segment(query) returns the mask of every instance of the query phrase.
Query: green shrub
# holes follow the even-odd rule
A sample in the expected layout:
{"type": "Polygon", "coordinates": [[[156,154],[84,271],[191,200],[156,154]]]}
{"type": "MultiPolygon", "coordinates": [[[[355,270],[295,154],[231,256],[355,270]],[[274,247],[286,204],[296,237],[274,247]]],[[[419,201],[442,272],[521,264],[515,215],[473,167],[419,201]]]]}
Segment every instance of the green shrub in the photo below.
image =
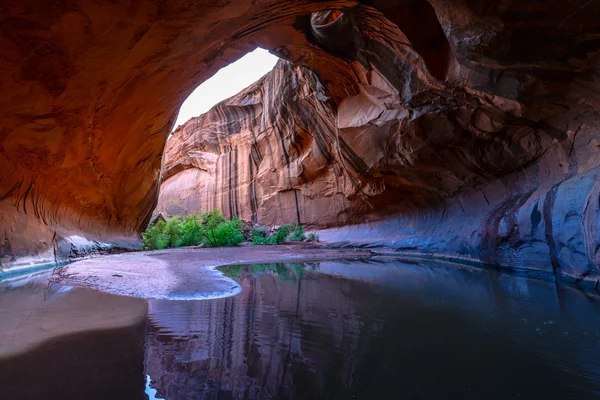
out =
{"type": "Polygon", "coordinates": [[[295,230],[296,227],[295,224],[288,224],[280,226],[273,235],[267,236],[259,230],[253,229],[253,239],[252,243],[256,245],[271,245],[284,243],[289,237],[291,232],[295,230]]]}
{"type": "Polygon", "coordinates": [[[275,237],[275,243],[280,244],[286,241],[291,232],[295,229],[295,225],[293,224],[286,224],[279,227],[273,236],[275,237]]]}
{"type": "MultiPolygon", "coordinates": [[[[142,234],[144,249],[164,249],[170,247],[192,246],[203,245],[209,247],[236,246],[246,240],[243,233],[243,223],[237,216],[228,221],[217,208],[209,212],[202,212],[182,218],[177,216],[171,218],[166,221],[159,221],[142,234]]],[[[252,230],[252,243],[256,245],[270,245],[283,243],[287,240],[294,241],[318,241],[318,236],[312,234],[305,236],[302,225],[286,224],[281,226],[271,235],[266,235],[264,228],[252,230]]]]}
{"type": "Polygon", "coordinates": [[[153,226],[147,229],[142,235],[145,250],[146,249],[163,249],[170,247],[192,246],[202,244],[209,247],[233,246],[245,241],[242,232],[243,223],[238,217],[234,217],[231,221],[227,221],[220,211],[216,209],[209,212],[202,212],[195,215],[186,216],[183,220],[179,217],[172,217],[165,222],[160,220],[153,226]]]}
{"type": "Polygon", "coordinates": [[[171,218],[167,220],[163,231],[165,235],[169,237],[168,247],[179,247],[181,241],[182,233],[182,222],[181,218],[176,216],[171,218]]]}
{"type": "Polygon", "coordinates": [[[245,238],[241,232],[241,228],[235,221],[225,221],[205,231],[205,244],[209,247],[213,247],[234,246],[243,242],[245,238]]]}
{"type": "Polygon", "coordinates": [[[158,221],[155,225],[147,229],[147,231],[142,234],[143,241],[145,249],[164,249],[168,247],[170,239],[168,235],[166,235],[164,231],[167,224],[163,221],[158,221]]]}
{"type": "Polygon", "coordinates": [[[176,247],[185,246],[195,246],[199,245],[202,241],[204,233],[204,227],[199,216],[197,215],[192,215],[184,217],[183,222],[182,221],[180,240],[176,247]]]}
{"type": "Polygon", "coordinates": [[[294,231],[292,233],[289,238],[290,241],[294,242],[298,242],[306,240],[306,237],[303,231],[303,227],[302,225],[298,225],[294,231]]]}
{"type": "Polygon", "coordinates": [[[199,215],[203,225],[208,229],[215,229],[218,225],[227,221],[219,209],[215,209],[209,212],[203,212],[199,213],[199,215]]]}
{"type": "Polygon", "coordinates": [[[264,245],[266,240],[265,234],[261,231],[256,229],[257,228],[253,228],[252,231],[252,243],[256,245],[264,245]]]}

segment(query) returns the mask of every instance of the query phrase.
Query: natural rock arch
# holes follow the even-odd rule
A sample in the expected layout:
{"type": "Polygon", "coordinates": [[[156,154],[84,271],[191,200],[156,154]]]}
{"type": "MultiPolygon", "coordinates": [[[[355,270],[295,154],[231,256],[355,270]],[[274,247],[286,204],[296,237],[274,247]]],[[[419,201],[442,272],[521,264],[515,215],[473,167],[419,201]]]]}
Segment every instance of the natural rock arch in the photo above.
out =
{"type": "Polygon", "coordinates": [[[5,80],[0,94],[2,126],[0,161],[0,192],[4,243],[0,246],[5,265],[16,257],[35,254],[50,249],[55,252],[61,237],[82,232],[92,237],[132,236],[148,219],[156,200],[163,146],[178,106],[194,87],[222,67],[258,45],[278,51],[280,56],[315,69],[344,95],[353,78],[338,76],[341,70],[333,71],[331,63],[344,64],[307,41],[306,35],[294,26],[303,18],[309,19],[311,13],[332,8],[356,7],[358,3],[349,1],[318,2],[238,1],[225,4],[150,1],[102,2],[76,0],[63,3],[30,1],[9,4],[1,9],[1,66],[5,80]]]}
{"type": "Polygon", "coordinates": [[[5,267],[28,257],[55,261],[90,243],[74,235],[112,242],[133,239],[149,218],[157,198],[163,147],[178,105],[194,87],[222,67],[257,46],[269,49],[293,64],[314,71],[335,119],[332,151],[342,168],[374,212],[356,206],[349,221],[388,219],[387,225],[379,229],[395,246],[470,258],[495,264],[541,267],[551,259],[553,272],[588,281],[598,274],[597,192],[598,128],[597,61],[600,5],[592,2],[577,5],[554,1],[537,1],[525,8],[507,0],[482,3],[474,0],[318,1],[235,1],[231,2],[147,1],[109,2],[77,0],[54,2],[12,1],[0,10],[0,68],[4,78],[0,94],[0,256],[5,267]],[[396,129],[391,142],[373,131],[356,131],[366,124],[396,129]],[[382,97],[372,96],[366,109],[364,95],[373,88],[387,93],[382,97]],[[340,137],[348,144],[346,153],[339,151],[340,137]],[[363,146],[354,139],[370,139],[363,146]],[[576,202],[567,201],[577,191],[576,202]],[[387,152],[379,163],[378,152],[387,152]]]}

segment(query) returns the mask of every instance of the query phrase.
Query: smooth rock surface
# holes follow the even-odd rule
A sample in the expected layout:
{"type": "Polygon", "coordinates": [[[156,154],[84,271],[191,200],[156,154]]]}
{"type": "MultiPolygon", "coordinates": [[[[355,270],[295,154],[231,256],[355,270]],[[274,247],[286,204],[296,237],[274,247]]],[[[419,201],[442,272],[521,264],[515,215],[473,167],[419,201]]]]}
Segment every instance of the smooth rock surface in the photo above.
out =
{"type": "Polygon", "coordinates": [[[397,248],[472,259],[494,265],[540,269],[594,286],[598,284],[600,257],[598,169],[600,165],[599,92],[600,2],[537,0],[524,4],[507,0],[477,1],[473,0],[313,1],[236,0],[227,3],[142,0],[120,2],[11,0],[0,9],[0,68],[3,78],[0,94],[0,254],[3,269],[22,263],[64,260],[63,239],[75,236],[94,242],[134,241],[155,208],[161,177],[162,152],[179,104],[200,82],[258,45],[284,58],[271,75],[180,129],[167,144],[161,208],[177,213],[218,206],[225,212],[268,223],[298,222],[327,230],[327,239],[380,243],[383,237],[397,248]]]}
{"type": "MultiPolygon", "coordinates": [[[[600,43],[583,32],[572,38],[560,37],[564,47],[553,49],[537,31],[550,20],[557,21],[559,5],[538,2],[536,12],[543,14],[534,27],[522,24],[536,13],[504,4],[501,17],[492,9],[464,11],[463,18],[446,9],[455,20],[443,18],[443,7],[435,8],[453,49],[446,49],[440,36],[438,49],[419,54],[420,35],[433,35],[434,29],[414,30],[398,8],[384,8],[384,15],[362,6],[348,10],[313,14],[310,27],[314,42],[350,67],[353,83],[330,80],[317,69],[311,70],[282,60],[265,78],[176,130],[166,147],[163,176],[157,212],[179,215],[219,208],[227,215],[272,225],[296,222],[321,231],[321,239],[353,245],[386,245],[404,251],[518,269],[531,269],[543,276],[559,276],[595,288],[600,277],[600,194],[599,75],[598,50],[600,43]],[[338,92],[347,83],[345,94],[338,92]],[[518,48],[536,43],[536,47],[518,48]]],[[[556,37],[577,31],[572,18],[598,32],[598,26],[578,11],[559,23],[553,32],[556,37]]],[[[427,5],[410,11],[427,20],[427,5]]],[[[340,67],[340,77],[348,70],[340,67]]]]}

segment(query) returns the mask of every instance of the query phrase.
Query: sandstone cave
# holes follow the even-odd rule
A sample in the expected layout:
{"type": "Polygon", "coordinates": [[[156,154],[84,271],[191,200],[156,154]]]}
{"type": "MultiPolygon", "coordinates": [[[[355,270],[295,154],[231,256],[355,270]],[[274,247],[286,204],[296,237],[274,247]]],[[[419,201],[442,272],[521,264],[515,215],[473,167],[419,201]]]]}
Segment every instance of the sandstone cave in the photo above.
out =
{"type": "MultiPolygon", "coordinates": [[[[398,288],[426,303],[439,294],[470,305],[482,303],[508,312],[511,303],[526,311],[525,298],[556,306],[557,315],[573,312],[568,330],[592,335],[561,349],[593,355],[573,361],[572,377],[553,378],[567,354],[534,350],[563,323],[553,314],[531,326],[540,341],[528,349],[501,351],[499,343],[477,342],[497,363],[485,373],[513,381],[515,392],[588,399],[600,394],[600,346],[587,340],[600,332],[600,147],[600,1],[512,0],[284,0],[185,1],[181,0],[4,0],[0,9],[0,314],[7,325],[0,335],[0,382],[14,398],[103,398],[113,392],[126,399],[241,398],[395,398],[382,388],[398,377],[395,373],[378,387],[374,376],[357,372],[384,365],[411,378],[400,384],[410,398],[463,398],[467,386],[484,399],[499,383],[485,378],[455,386],[453,394],[436,384],[425,390],[413,370],[395,362],[375,362],[387,354],[375,337],[396,343],[397,308],[419,329],[403,335],[413,346],[400,352],[417,361],[429,347],[445,357],[455,357],[439,339],[422,332],[441,329],[457,348],[467,349],[469,343],[452,336],[440,309],[426,311],[438,322],[427,328],[398,288]],[[159,217],[183,216],[214,209],[250,225],[274,227],[292,223],[318,236],[320,243],[264,248],[240,246],[223,249],[186,248],[159,252],[140,252],[141,235],[159,217]],[[245,89],[172,130],[181,103],[199,85],[226,66],[259,47],[280,58],[271,71],[245,89]],[[59,358],[65,371],[98,376],[117,386],[74,385],[36,365],[37,360],[59,358]],[[506,377],[519,354],[530,354],[518,368],[544,370],[555,386],[539,391],[544,381],[506,377]],[[81,368],[59,355],[75,344],[91,357],[81,368]],[[313,333],[339,352],[326,359],[315,342],[302,342],[313,333]],[[13,365],[42,380],[26,391],[13,365]],[[278,312],[282,320],[249,320],[267,305],[278,312]],[[98,333],[101,325],[86,320],[85,308],[105,321],[106,335],[98,333]],[[380,258],[393,257],[403,268],[381,269],[380,258]],[[128,357],[117,369],[104,354],[128,357]],[[439,284],[440,291],[425,295],[415,290],[439,284]],[[353,291],[365,296],[351,304],[345,294],[353,291]],[[190,341],[164,344],[164,334],[190,341]],[[376,289],[378,285],[396,285],[394,294],[376,289]],[[39,296],[48,314],[33,306],[39,296]],[[370,286],[359,280],[376,273],[370,286]],[[47,306],[48,289],[57,302],[47,306]],[[310,308],[316,304],[336,304],[331,308],[310,308]],[[279,355],[275,342],[289,350],[279,355]],[[370,320],[381,309],[386,317],[370,320]],[[52,393],[37,389],[56,385],[52,393]]],[[[469,317],[453,311],[452,324],[461,332],[470,332],[469,317]]],[[[476,352],[460,361],[477,372],[476,352]]],[[[512,396],[510,384],[494,393],[502,399],[512,396]]],[[[429,371],[437,383],[444,381],[444,371],[429,371]]],[[[517,320],[526,325],[534,317],[519,313],[517,320]]]]}

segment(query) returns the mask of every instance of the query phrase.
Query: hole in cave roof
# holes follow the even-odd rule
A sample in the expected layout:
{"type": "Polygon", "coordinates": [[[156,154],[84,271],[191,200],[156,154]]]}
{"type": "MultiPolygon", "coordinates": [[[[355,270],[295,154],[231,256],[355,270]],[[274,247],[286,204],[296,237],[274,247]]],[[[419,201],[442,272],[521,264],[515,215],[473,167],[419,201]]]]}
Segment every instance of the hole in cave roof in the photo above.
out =
{"type": "Polygon", "coordinates": [[[201,84],[189,95],[180,108],[177,120],[173,127],[173,132],[178,126],[182,125],[190,119],[198,116],[208,111],[215,105],[224,100],[237,94],[255,82],[267,73],[272,70],[276,63],[278,58],[262,48],[259,48],[247,54],[241,58],[218,71],[215,75],[201,84]]]}

